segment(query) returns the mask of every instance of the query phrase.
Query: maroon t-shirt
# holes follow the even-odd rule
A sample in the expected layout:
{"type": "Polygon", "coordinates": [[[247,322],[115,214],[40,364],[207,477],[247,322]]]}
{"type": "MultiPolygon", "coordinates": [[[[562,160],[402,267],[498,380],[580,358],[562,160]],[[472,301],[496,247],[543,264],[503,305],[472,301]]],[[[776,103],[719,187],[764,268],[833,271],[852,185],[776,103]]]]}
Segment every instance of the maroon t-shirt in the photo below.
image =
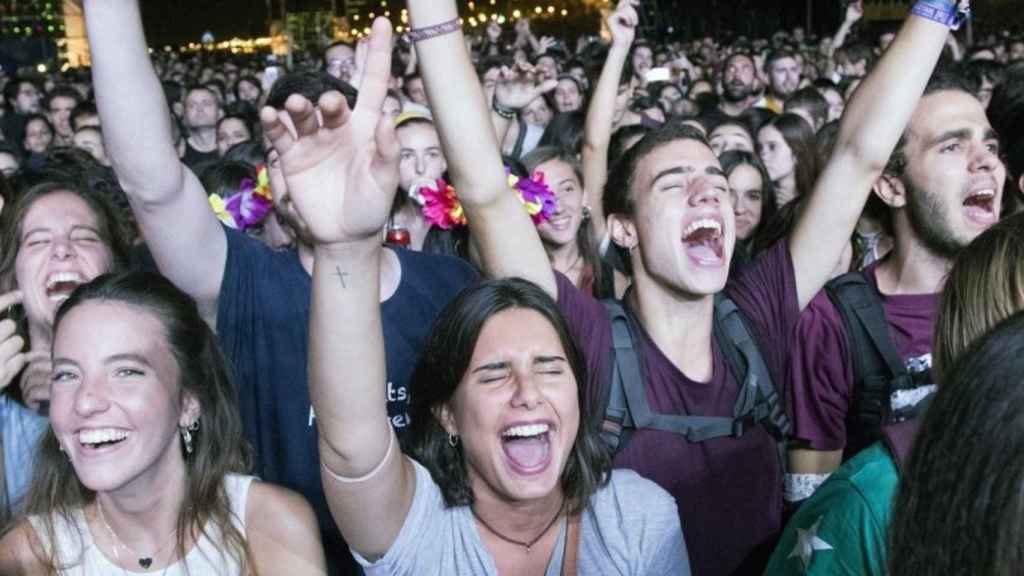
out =
{"type": "MultiPolygon", "coordinates": [[[[787,396],[793,424],[792,437],[808,444],[809,449],[829,451],[845,449],[848,440],[847,417],[855,396],[855,385],[850,353],[851,344],[840,313],[823,290],[801,314],[793,342],[788,381],[790,385],[787,396]]],[[[931,368],[932,339],[939,295],[883,295],[883,308],[893,343],[911,373],[922,372],[931,368]]],[[[866,274],[872,285],[876,283],[875,266],[866,268],[866,274]]]]}
{"type": "MultiPolygon", "coordinates": [[[[679,434],[653,430],[636,431],[614,461],[616,467],[630,468],[659,484],[676,498],[694,575],[761,574],[781,526],[781,476],[775,439],[760,425],[739,438],[725,437],[692,444],[679,434]]],[[[774,381],[780,383],[785,371],[786,344],[799,317],[794,271],[786,241],[778,243],[731,281],[726,291],[740,309],[757,342],[774,381]]],[[[646,382],[647,398],[652,410],[658,413],[732,417],[738,393],[737,379],[717,345],[713,344],[713,376],[709,382],[695,382],[683,375],[644,332],[638,347],[646,382]]],[[[558,275],[559,306],[585,356],[589,373],[587,387],[588,401],[599,406],[611,375],[611,323],[604,305],[574,287],[564,276],[558,275]]]]}

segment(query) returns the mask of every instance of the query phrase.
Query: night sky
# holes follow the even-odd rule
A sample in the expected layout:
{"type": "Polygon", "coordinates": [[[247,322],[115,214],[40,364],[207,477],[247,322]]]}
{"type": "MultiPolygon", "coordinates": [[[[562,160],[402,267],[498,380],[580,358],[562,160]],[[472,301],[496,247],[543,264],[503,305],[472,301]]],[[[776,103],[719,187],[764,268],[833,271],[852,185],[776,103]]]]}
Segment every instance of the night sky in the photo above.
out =
{"type": "MultiPolygon", "coordinates": [[[[266,0],[142,0],[143,17],[148,41],[152,46],[167,44],[179,44],[191,41],[198,41],[204,31],[209,30],[215,34],[218,40],[231,38],[235,36],[244,37],[260,36],[266,34],[266,0]]],[[[274,5],[279,3],[275,0],[274,5]]]]}

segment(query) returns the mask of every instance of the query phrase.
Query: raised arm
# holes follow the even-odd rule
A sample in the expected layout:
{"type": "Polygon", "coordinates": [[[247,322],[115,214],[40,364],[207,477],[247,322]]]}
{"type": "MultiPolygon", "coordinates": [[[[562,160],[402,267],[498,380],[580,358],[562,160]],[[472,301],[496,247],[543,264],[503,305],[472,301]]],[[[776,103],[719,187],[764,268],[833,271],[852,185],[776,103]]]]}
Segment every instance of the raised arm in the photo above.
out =
{"type": "Polygon", "coordinates": [[[844,19],[829,45],[827,57],[828,57],[828,76],[836,71],[836,64],[834,58],[835,52],[843,46],[854,24],[863,17],[863,9],[862,0],[857,0],[848,3],[845,10],[844,19]]]}
{"type": "Polygon", "coordinates": [[[171,137],[170,115],[161,85],[150,62],[142,26],[138,0],[85,0],[84,8],[92,58],[92,72],[97,105],[109,154],[122,186],[127,193],[144,236],[161,272],[198,301],[208,318],[212,318],[226,260],[226,236],[209,207],[206,194],[197,178],[180,162],[171,137]]]}
{"type": "Polygon", "coordinates": [[[613,128],[615,104],[620,80],[632,45],[639,20],[635,7],[639,5],[639,0],[620,0],[616,9],[609,17],[608,24],[612,34],[612,44],[587,110],[582,152],[583,182],[590,208],[596,243],[602,242],[605,231],[605,216],[603,210],[603,194],[608,172],[608,150],[613,128]]]}
{"type": "MultiPolygon", "coordinates": [[[[553,296],[557,291],[553,272],[534,225],[515,194],[511,193],[484,94],[472,66],[460,30],[417,42],[421,73],[447,159],[454,186],[465,209],[470,225],[471,237],[479,251],[484,269],[493,277],[519,276],[543,286],[553,296]]],[[[458,19],[454,0],[409,0],[410,23],[414,29],[422,29],[458,19]]]]}
{"type": "Polygon", "coordinates": [[[282,170],[296,209],[308,225],[315,251],[309,343],[309,387],[318,429],[324,490],[333,516],[348,544],[365,557],[382,557],[397,537],[411,504],[416,476],[402,455],[387,416],[385,402],[386,365],[379,300],[381,259],[384,255],[380,240],[398,183],[398,148],[391,119],[382,115],[381,108],[386,95],[391,56],[391,27],[382,17],[374,23],[356,109],[349,110],[341,93],[327,92],[316,106],[298,94],[289,97],[282,112],[266,107],[260,114],[265,133],[279,154],[282,170]]]}
{"type": "Polygon", "coordinates": [[[949,31],[944,25],[911,14],[904,24],[893,43],[853,96],[844,113],[834,151],[815,185],[806,210],[794,230],[790,244],[800,308],[804,308],[827,281],[852,233],[875,182],[881,175],[921,97],[940,55],[949,31]]]}

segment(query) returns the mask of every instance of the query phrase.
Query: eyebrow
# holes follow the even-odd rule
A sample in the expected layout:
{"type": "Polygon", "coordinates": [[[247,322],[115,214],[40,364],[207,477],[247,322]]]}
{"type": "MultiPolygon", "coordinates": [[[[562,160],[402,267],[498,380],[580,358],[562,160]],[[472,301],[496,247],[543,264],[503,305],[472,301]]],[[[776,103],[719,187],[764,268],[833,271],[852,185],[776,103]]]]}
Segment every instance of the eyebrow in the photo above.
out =
{"type": "MultiPolygon", "coordinates": [[[[33,234],[41,232],[52,232],[52,228],[42,227],[38,227],[24,231],[20,239],[23,240],[33,234]]],[[[100,234],[99,229],[93,226],[81,225],[76,225],[71,228],[71,232],[82,230],[86,230],[98,235],[100,234]]]]}
{"type": "MultiPolygon", "coordinates": [[[[695,168],[691,166],[676,166],[678,167],[669,168],[658,173],[653,180],[651,186],[653,187],[661,179],[668,176],[680,174],[692,174],[696,172],[695,168]]],[[[719,167],[713,166],[708,166],[703,172],[708,175],[724,176],[724,172],[719,167]]]]}
{"type": "MultiPolygon", "coordinates": [[[[109,364],[126,361],[140,364],[152,368],[152,364],[144,355],[137,353],[122,353],[109,356],[104,359],[104,364],[109,364]]],[[[66,365],[79,366],[78,362],[69,358],[57,357],[53,361],[53,366],[66,365]]]]}
{"type": "MultiPolygon", "coordinates": [[[[500,361],[482,365],[472,370],[471,374],[488,371],[506,370],[510,368],[510,363],[506,361],[500,361]]],[[[544,365],[556,363],[567,362],[566,357],[555,355],[542,355],[534,358],[533,365],[544,365]]]]}

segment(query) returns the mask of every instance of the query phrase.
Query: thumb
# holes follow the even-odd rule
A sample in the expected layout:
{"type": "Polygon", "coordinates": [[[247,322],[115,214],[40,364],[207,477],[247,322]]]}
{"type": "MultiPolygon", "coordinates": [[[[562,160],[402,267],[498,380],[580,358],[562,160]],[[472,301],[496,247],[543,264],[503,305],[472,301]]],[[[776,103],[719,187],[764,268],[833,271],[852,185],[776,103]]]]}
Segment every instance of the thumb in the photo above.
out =
{"type": "Polygon", "coordinates": [[[558,85],[558,81],[554,79],[550,79],[535,87],[533,91],[535,96],[536,97],[551,91],[555,89],[558,85]]]}

